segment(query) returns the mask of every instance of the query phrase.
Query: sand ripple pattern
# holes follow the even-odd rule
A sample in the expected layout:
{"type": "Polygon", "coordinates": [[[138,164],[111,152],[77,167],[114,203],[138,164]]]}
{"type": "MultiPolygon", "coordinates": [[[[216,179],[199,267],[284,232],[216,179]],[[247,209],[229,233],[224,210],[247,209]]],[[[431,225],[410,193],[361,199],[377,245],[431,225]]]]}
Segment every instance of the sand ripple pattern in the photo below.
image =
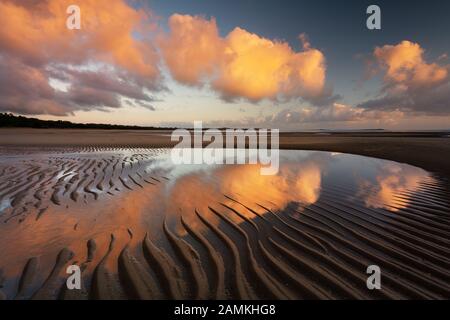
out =
{"type": "MultiPolygon", "coordinates": [[[[351,198],[358,191],[341,184],[325,186],[317,202],[300,208],[292,203],[281,209],[271,204],[270,195],[261,190],[259,199],[225,194],[207,206],[195,208],[192,212],[168,215],[160,222],[160,234],[156,236],[149,230],[143,234],[135,233],[131,226],[126,232],[119,231],[82,241],[83,253],[64,248],[54,255],[52,266],[42,265],[40,257],[31,257],[23,266],[10,299],[265,299],[450,299],[450,229],[449,190],[447,184],[436,179],[427,179],[411,195],[407,189],[396,195],[395,210],[367,207],[362,200],[351,198]],[[74,262],[81,264],[83,272],[83,290],[66,290],[64,274],[65,267],[74,262]],[[374,263],[382,268],[382,290],[367,290],[365,269],[374,263]]],[[[131,191],[151,185],[161,188],[170,181],[170,177],[155,176],[146,171],[144,164],[160,152],[153,149],[122,149],[89,148],[71,156],[70,151],[59,153],[53,150],[51,157],[18,164],[1,164],[0,199],[12,199],[8,213],[1,216],[2,222],[25,219],[30,206],[42,211],[49,205],[64,205],[69,202],[94,201],[106,194],[113,196],[123,191],[131,191]],[[92,152],[103,152],[105,157],[91,157],[92,152]]]]}
{"type": "Polygon", "coordinates": [[[107,148],[86,147],[82,148],[48,148],[44,150],[40,149],[26,148],[0,150],[6,155],[0,165],[0,200],[4,204],[3,213],[0,218],[5,223],[12,219],[17,219],[21,222],[31,213],[38,212],[36,219],[40,218],[45,212],[49,204],[58,205],[69,205],[80,201],[86,203],[93,200],[97,200],[101,195],[113,196],[125,189],[143,188],[147,183],[153,185],[166,177],[157,178],[147,172],[144,165],[160,153],[162,149],[134,148],[107,148]],[[33,155],[41,155],[45,153],[45,157],[33,157],[33,155]],[[8,157],[11,153],[15,156],[8,157]]]}

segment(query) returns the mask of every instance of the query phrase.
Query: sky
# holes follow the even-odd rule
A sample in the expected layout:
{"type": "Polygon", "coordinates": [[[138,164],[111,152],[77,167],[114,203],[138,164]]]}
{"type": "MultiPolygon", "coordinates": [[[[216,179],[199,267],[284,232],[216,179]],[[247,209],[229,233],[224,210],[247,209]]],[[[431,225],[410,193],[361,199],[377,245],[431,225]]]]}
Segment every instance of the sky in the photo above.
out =
{"type": "Polygon", "coordinates": [[[393,130],[428,130],[450,129],[450,40],[449,1],[368,1],[362,0],[324,1],[263,1],[173,0],[0,0],[0,111],[48,119],[60,119],[79,122],[188,127],[200,119],[208,127],[255,127],[287,130],[383,128],[393,130]],[[366,8],[374,3],[381,8],[381,30],[368,30],[366,8]],[[66,26],[69,5],[77,5],[80,9],[81,29],[70,30],[66,26]]]}

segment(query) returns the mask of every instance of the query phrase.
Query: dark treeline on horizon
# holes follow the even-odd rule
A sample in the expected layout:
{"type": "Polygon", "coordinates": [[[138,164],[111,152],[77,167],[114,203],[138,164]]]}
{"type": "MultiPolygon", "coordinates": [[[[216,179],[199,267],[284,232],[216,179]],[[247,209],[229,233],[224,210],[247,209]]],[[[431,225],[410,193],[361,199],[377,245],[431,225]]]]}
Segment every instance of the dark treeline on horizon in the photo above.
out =
{"type": "Polygon", "coordinates": [[[89,123],[85,124],[81,123],[74,123],[69,121],[55,120],[42,120],[35,118],[30,118],[22,116],[16,116],[10,113],[0,113],[0,127],[10,127],[33,128],[46,128],[69,129],[110,129],[133,130],[146,130],[169,129],[173,129],[175,128],[155,127],[134,126],[130,125],[121,125],[105,124],[89,123]]]}
{"type": "MultiPolygon", "coordinates": [[[[5,127],[27,128],[58,129],[105,129],[128,130],[165,130],[186,129],[192,132],[193,128],[173,127],[159,127],[127,125],[102,124],[92,123],[74,123],[69,121],[57,120],[44,120],[22,116],[17,116],[11,113],[0,113],[0,128],[5,127]]],[[[219,130],[225,130],[229,128],[216,128],[219,130]]],[[[202,128],[203,132],[211,128],[202,128]]]]}
{"type": "MultiPolygon", "coordinates": [[[[11,113],[0,113],[0,128],[27,128],[50,129],[93,129],[116,130],[166,130],[185,129],[189,131],[193,131],[193,128],[184,127],[156,127],[148,126],[126,125],[103,124],[93,123],[74,123],[69,121],[57,120],[44,120],[22,116],[17,116],[11,113]]],[[[326,133],[338,135],[341,134],[365,134],[369,135],[380,134],[392,134],[401,135],[405,133],[416,133],[420,136],[435,136],[435,135],[448,137],[450,130],[429,130],[393,131],[389,130],[387,131],[381,128],[373,129],[324,129],[289,131],[284,131],[280,130],[280,134],[288,136],[294,134],[302,133],[309,134],[313,133],[314,134],[326,133]]],[[[220,127],[222,128],[213,128],[222,131],[229,129],[244,129],[240,128],[220,127]]],[[[201,130],[205,131],[212,128],[206,127],[201,130]]],[[[261,128],[252,128],[258,130],[261,128]]]]}

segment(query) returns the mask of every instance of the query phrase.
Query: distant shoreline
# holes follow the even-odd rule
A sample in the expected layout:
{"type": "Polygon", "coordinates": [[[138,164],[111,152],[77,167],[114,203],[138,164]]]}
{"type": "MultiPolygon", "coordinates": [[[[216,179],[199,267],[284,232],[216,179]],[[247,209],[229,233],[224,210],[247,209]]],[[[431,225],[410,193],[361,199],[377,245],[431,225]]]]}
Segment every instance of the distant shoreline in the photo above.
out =
{"type": "MultiPolygon", "coordinates": [[[[318,133],[280,133],[280,149],[329,151],[361,155],[406,163],[422,168],[430,172],[436,173],[450,179],[450,138],[446,132],[413,132],[409,133],[403,132],[359,132],[345,133],[339,132],[325,135],[318,133]]],[[[171,142],[170,129],[161,129],[148,131],[142,130],[108,130],[86,129],[66,129],[62,131],[58,129],[6,128],[0,128],[0,146],[7,147],[55,147],[59,148],[91,146],[104,147],[134,147],[157,148],[171,148],[178,142],[171,142]]]]}
{"type": "MultiPolygon", "coordinates": [[[[75,123],[70,121],[58,120],[42,120],[40,119],[14,115],[10,113],[0,113],[0,130],[5,128],[32,129],[78,129],[101,130],[142,130],[147,131],[170,130],[180,129],[193,130],[191,127],[173,127],[151,126],[125,125],[94,123],[75,123]]],[[[329,129],[317,128],[319,129],[301,130],[286,130],[280,129],[281,134],[299,134],[303,133],[308,134],[312,133],[325,134],[329,133],[338,134],[375,134],[379,133],[400,134],[439,134],[441,135],[450,134],[450,129],[434,130],[388,130],[381,128],[342,129],[329,129]]],[[[214,129],[222,130],[231,129],[241,129],[245,130],[249,128],[229,128],[224,127],[220,128],[203,128],[203,130],[214,129]]],[[[261,129],[256,127],[252,129],[261,129]]]]}

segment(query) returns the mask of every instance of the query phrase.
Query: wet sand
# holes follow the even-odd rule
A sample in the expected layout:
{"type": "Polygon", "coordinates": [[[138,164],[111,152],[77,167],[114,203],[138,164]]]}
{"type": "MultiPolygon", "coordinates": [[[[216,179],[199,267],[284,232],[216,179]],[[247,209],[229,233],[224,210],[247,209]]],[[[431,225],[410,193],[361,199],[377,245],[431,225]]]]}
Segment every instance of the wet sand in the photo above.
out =
{"type": "MultiPolygon", "coordinates": [[[[438,173],[450,179],[450,132],[410,132],[406,133],[398,132],[355,132],[353,133],[281,133],[280,138],[280,149],[287,149],[332,151],[362,155],[406,163],[423,168],[428,171],[438,173]]],[[[69,146],[86,147],[91,146],[108,147],[147,147],[161,148],[173,146],[177,143],[169,141],[171,131],[163,130],[95,130],[73,129],[34,129],[0,128],[0,146],[39,146],[48,147],[69,146]]]]}
{"type": "MultiPolygon", "coordinates": [[[[450,299],[450,195],[445,177],[406,164],[338,153],[306,151],[283,151],[280,172],[275,176],[260,176],[258,166],[173,166],[167,160],[168,150],[154,147],[137,148],[138,143],[165,146],[169,139],[140,132],[130,132],[125,140],[106,141],[111,132],[76,132],[61,136],[61,131],[51,132],[26,130],[14,136],[12,131],[0,151],[0,298],[16,299],[450,299]],[[83,278],[82,290],[70,291],[65,288],[66,267],[72,264],[81,266],[83,278]],[[382,290],[368,290],[366,286],[366,267],[374,263],[382,268],[382,290]],[[113,147],[117,143],[127,142],[135,147],[113,147]]],[[[284,148],[311,144],[311,136],[289,137],[284,148]]],[[[414,140],[419,149],[437,142],[438,137],[407,137],[414,140]]],[[[330,137],[347,147],[349,136],[330,137]]],[[[444,166],[434,170],[445,174],[444,166]]],[[[385,137],[370,137],[374,139],[389,139],[385,137]]]]}

